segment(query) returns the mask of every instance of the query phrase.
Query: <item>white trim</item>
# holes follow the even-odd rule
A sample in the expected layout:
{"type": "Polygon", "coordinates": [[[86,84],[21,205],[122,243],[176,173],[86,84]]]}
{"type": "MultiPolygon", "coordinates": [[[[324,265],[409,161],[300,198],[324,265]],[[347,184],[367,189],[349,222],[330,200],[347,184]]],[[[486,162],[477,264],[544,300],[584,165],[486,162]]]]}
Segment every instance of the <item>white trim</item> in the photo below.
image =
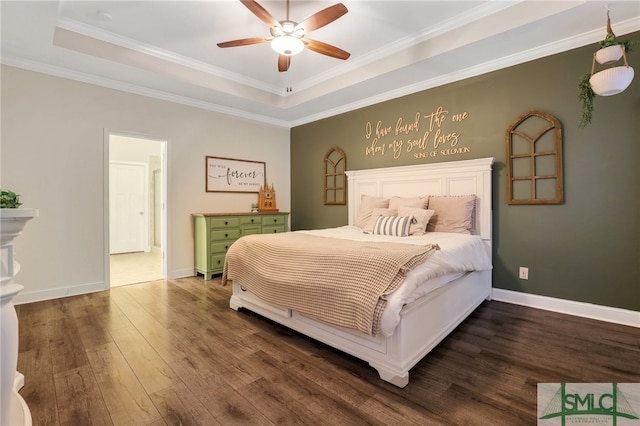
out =
{"type": "Polygon", "coordinates": [[[36,291],[23,291],[14,297],[13,302],[16,305],[60,298],[87,294],[102,291],[110,287],[102,281],[101,282],[97,282],[49,289],[36,291]]]}
{"type": "Polygon", "coordinates": [[[168,277],[169,265],[169,222],[169,213],[168,204],[169,196],[169,170],[168,166],[169,150],[169,139],[160,140],[161,150],[161,195],[162,199],[161,216],[161,226],[162,272],[162,276],[166,278],[168,277]]]}
{"type": "Polygon", "coordinates": [[[188,268],[186,269],[182,269],[174,270],[168,275],[167,279],[177,279],[195,276],[195,272],[194,268],[188,268]]]}
{"type": "Polygon", "coordinates": [[[76,33],[86,37],[121,47],[137,53],[173,63],[211,75],[229,80],[273,94],[279,95],[282,91],[279,87],[229,71],[219,67],[181,55],[175,52],[168,51],[149,44],[107,31],[106,30],[71,19],[64,17],[60,17],[55,27],[76,33]]]}
{"type": "MultiPolygon", "coordinates": [[[[284,120],[274,117],[225,106],[219,103],[196,99],[160,90],[122,82],[107,78],[76,71],[35,60],[2,55],[0,59],[1,64],[100,86],[215,112],[279,127],[291,128],[407,95],[506,68],[595,43],[601,39],[602,32],[600,28],[516,53],[515,54],[478,64],[465,69],[448,72],[443,75],[377,94],[373,96],[348,103],[316,113],[289,120],[284,120]]],[[[636,18],[615,23],[617,36],[637,31],[640,27],[636,18]]],[[[312,79],[308,84],[302,85],[303,89],[322,82],[312,79]]],[[[286,94],[273,97],[278,101],[288,96],[286,94]]],[[[336,78],[334,74],[327,74],[326,78],[336,78]]],[[[271,104],[278,112],[283,109],[271,104]]],[[[502,6],[490,5],[498,10],[502,6]]],[[[429,34],[423,34],[418,37],[425,38],[429,34]]],[[[172,62],[183,63],[174,58],[172,62]]],[[[237,83],[237,79],[228,78],[237,83]]],[[[238,84],[247,84],[241,80],[238,84]]]]}
{"type": "Polygon", "coordinates": [[[162,90],[149,88],[112,79],[69,69],[29,59],[2,56],[0,60],[0,64],[6,65],[31,71],[82,82],[160,100],[193,107],[218,113],[279,127],[292,128],[291,123],[275,118],[253,113],[211,102],[180,95],[162,90]]]}
{"type": "Polygon", "coordinates": [[[104,282],[106,286],[103,290],[110,289],[110,232],[109,177],[110,151],[110,136],[120,136],[157,142],[160,144],[161,158],[162,186],[162,216],[161,220],[162,246],[162,257],[161,259],[163,279],[169,279],[170,262],[169,253],[170,255],[169,208],[169,172],[168,162],[170,146],[170,139],[128,131],[115,130],[104,128],[103,133],[104,165],[103,170],[103,197],[104,202],[103,217],[104,239],[104,251],[105,255],[104,266],[104,282]]]}
{"type": "Polygon", "coordinates": [[[509,303],[571,315],[609,322],[628,326],[640,328],[640,312],[618,308],[568,300],[508,290],[494,288],[492,292],[492,299],[498,301],[509,303]]]}

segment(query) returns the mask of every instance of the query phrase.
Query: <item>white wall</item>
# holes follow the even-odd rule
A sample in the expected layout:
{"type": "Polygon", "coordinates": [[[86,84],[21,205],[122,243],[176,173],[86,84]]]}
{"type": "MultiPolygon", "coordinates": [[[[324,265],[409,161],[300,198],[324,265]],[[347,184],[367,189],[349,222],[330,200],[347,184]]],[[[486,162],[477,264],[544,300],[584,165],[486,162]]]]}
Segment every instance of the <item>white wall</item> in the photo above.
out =
{"type": "Polygon", "coordinates": [[[15,244],[16,255],[23,268],[15,281],[26,288],[14,300],[19,303],[106,289],[104,228],[105,218],[104,170],[106,166],[104,132],[138,134],[142,136],[168,141],[168,266],[169,278],[193,275],[193,243],[191,213],[249,211],[251,204],[257,201],[257,194],[205,193],[205,156],[209,155],[266,162],[267,173],[278,194],[278,206],[281,211],[290,211],[290,168],[289,129],[249,121],[213,112],[10,67],[3,66],[1,77],[1,151],[0,186],[20,193],[24,206],[40,208],[40,216],[30,222],[15,244]]]}

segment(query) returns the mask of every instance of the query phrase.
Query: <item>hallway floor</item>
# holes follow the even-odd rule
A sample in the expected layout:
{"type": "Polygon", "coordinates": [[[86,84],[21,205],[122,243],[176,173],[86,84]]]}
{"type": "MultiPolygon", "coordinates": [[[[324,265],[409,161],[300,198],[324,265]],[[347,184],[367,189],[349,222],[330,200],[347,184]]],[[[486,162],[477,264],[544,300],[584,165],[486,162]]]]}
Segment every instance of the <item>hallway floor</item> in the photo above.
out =
{"type": "Polygon", "coordinates": [[[110,255],[110,283],[111,287],[116,287],[131,284],[157,280],[163,279],[162,271],[161,250],[155,246],[150,252],[141,252],[118,254],[110,255]]]}

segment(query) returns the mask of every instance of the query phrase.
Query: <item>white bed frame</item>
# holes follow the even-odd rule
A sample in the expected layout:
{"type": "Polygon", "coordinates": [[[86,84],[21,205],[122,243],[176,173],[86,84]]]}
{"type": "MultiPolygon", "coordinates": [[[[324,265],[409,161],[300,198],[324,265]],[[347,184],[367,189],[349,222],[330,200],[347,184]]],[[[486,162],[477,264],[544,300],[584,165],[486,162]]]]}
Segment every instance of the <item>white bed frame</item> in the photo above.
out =
{"type": "MultiPolygon", "coordinates": [[[[409,370],[429,352],[486,299],[491,297],[491,271],[481,271],[467,274],[455,281],[405,306],[401,312],[401,320],[392,336],[368,336],[360,332],[325,324],[311,319],[291,310],[269,304],[241,288],[241,283],[234,283],[230,306],[234,309],[245,308],[363,360],[377,370],[382,379],[399,387],[405,387],[409,381],[409,370]]],[[[464,195],[475,194],[477,198],[473,233],[481,236],[491,257],[492,232],[491,201],[492,190],[491,181],[492,157],[463,161],[351,171],[347,171],[348,181],[348,205],[349,223],[353,225],[362,195],[410,197],[428,195],[464,195]]]]}

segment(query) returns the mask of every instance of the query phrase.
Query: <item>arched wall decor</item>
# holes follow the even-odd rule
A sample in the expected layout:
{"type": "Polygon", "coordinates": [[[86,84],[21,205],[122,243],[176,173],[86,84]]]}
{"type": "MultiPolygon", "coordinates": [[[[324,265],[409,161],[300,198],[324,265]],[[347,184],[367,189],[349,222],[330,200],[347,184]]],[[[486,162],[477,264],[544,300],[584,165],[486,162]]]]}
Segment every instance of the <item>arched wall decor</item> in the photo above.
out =
{"type": "Polygon", "coordinates": [[[324,181],[323,196],[325,205],[342,205],[346,204],[346,155],[338,146],[332,146],[325,155],[323,163],[324,167],[324,181]]]}
{"type": "Polygon", "coordinates": [[[520,204],[562,204],[563,197],[562,127],[560,121],[552,115],[539,111],[529,111],[516,119],[506,131],[507,177],[507,203],[515,205],[520,204]]]}

